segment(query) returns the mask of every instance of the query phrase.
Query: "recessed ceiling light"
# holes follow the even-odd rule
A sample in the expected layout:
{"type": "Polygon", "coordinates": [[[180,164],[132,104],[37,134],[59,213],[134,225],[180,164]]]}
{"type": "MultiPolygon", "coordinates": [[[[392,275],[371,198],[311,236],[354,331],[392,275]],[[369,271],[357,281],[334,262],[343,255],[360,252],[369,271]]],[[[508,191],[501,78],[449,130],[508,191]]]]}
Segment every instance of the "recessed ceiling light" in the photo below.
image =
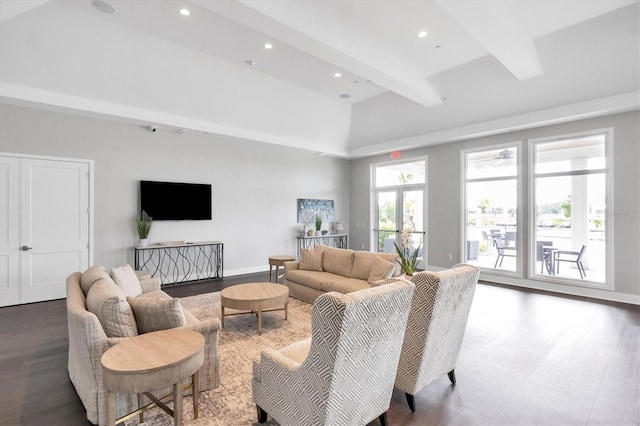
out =
{"type": "Polygon", "coordinates": [[[185,16],[189,16],[190,15],[190,11],[189,10],[185,8],[181,8],[179,11],[181,15],[185,16]]]}
{"type": "Polygon", "coordinates": [[[351,95],[347,93],[344,93],[340,95],[340,98],[345,99],[347,99],[351,97],[351,95]]]}
{"type": "Polygon", "coordinates": [[[418,35],[419,38],[424,38],[428,35],[427,31],[423,30],[419,32],[418,35]]]}
{"type": "Polygon", "coordinates": [[[117,12],[116,11],[115,7],[108,3],[102,0],[93,0],[91,4],[95,8],[100,11],[104,13],[110,14],[114,14],[117,12]]]}
{"type": "Polygon", "coordinates": [[[334,77],[338,78],[342,76],[343,75],[339,72],[335,72],[337,73],[334,73],[334,77]]]}
{"type": "Polygon", "coordinates": [[[270,43],[265,43],[264,46],[265,49],[272,49],[273,47],[274,46],[270,43]]]}
{"type": "Polygon", "coordinates": [[[245,63],[251,66],[254,66],[255,65],[255,61],[251,60],[246,60],[245,63]]]}

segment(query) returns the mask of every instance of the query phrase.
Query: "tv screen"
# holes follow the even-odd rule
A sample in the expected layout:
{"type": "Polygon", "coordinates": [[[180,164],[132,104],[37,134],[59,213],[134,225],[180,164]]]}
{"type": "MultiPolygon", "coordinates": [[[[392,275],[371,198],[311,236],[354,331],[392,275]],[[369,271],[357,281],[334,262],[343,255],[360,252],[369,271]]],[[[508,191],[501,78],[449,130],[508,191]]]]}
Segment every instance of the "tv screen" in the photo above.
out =
{"type": "Polygon", "coordinates": [[[212,208],[211,185],[207,184],[180,183],[170,182],[144,181],[140,182],[140,200],[141,212],[145,213],[155,221],[182,220],[211,220],[212,208]]]}

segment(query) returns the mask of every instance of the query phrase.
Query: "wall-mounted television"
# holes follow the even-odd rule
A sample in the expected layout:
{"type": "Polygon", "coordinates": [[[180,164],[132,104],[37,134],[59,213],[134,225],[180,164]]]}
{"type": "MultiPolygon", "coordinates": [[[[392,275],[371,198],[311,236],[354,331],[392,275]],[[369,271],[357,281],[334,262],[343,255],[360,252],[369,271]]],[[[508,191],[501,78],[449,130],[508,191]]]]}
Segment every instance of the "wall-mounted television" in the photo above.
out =
{"type": "Polygon", "coordinates": [[[203,184],[168,182],[140,180],[140,202],[141,212],[145,213],[155,221],[184,220],[212,220],[212,197],[210,184],[203,184]]]}

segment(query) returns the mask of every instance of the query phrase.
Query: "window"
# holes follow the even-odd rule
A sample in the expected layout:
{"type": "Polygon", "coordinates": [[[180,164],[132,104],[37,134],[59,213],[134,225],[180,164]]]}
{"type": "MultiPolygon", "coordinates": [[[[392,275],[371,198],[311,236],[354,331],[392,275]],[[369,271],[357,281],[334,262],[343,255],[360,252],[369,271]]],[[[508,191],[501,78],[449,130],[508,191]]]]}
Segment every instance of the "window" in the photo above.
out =
{"type": "Polygon", "coordinates": [[[467,151],[463,153],[465,176],[465,218],[464,231],[466,246],[463,250],[467,262],[480,267],[512,272],[518,271],[520,251],[518,233],[518,145],[509,145],[476,151],[467,151]]]}
{"type": "Polygon", "coordinates": [[[424,246],[425,215],[426,159],[415,161],[372,166],[374,200],[375,204],[373,210],[376,225],[373,231],[373,243],[374,251],[392,253],[396,252],[394,244],[399,241],[399,235],[402,230],[407,230],[411,235],[411,244],[413,249],[418,250],[418,255],[422,260],[418,265],[419,269],[424,267],[426,250],[424,246]]]}
{"type": "Polygon", "coordinates": [[[609,226],[606,214],[607,208],[607,187],[608,183],[606,153],[608,133],[599,133],[532,142],[533,196],[533,215],[535,222],[532,253],[536,256],[531,261],[533,275],[550,279],[602,283],[606,282],[607,258],[607,230],[609,226]]]}

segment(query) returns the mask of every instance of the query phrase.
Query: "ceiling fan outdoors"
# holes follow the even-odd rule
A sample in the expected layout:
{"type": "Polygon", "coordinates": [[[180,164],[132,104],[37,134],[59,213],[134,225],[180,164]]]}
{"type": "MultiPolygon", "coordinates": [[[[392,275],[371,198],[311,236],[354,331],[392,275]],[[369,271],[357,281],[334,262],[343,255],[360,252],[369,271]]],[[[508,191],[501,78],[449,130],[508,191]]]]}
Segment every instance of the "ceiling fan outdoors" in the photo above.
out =
{"type": "Polygon", "coordinates": [[[496,161],[500,162],[503,160],[507,160],[512,159],[514,155],[513,151],[512,151],[508,149],[503,149],[505,150],[500,151],[497,156],[490,158],[478,160],[476,162],[496,161]]]}

